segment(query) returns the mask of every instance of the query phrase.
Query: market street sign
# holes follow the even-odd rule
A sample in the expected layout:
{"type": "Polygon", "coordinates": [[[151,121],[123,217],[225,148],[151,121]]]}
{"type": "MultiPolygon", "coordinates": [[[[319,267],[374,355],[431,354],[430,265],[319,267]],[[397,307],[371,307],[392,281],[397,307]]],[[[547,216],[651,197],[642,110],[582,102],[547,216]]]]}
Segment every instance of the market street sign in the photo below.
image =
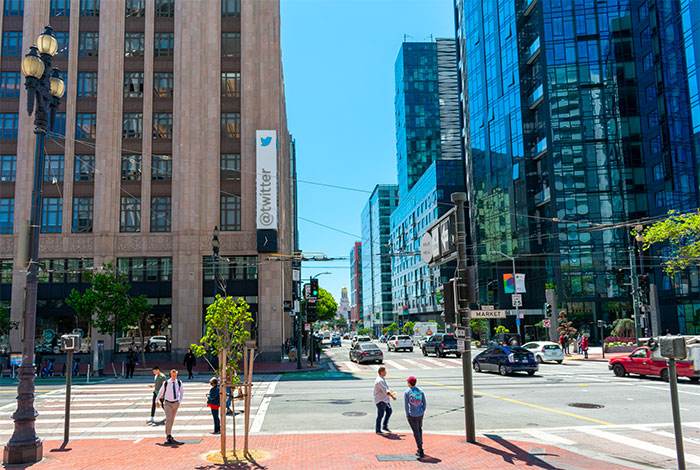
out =
{"type": "Polygon", "coordinates": [[[473,319],[480,318],[506,318],[506,310],[471,310],[471,316],[473,319]]]}

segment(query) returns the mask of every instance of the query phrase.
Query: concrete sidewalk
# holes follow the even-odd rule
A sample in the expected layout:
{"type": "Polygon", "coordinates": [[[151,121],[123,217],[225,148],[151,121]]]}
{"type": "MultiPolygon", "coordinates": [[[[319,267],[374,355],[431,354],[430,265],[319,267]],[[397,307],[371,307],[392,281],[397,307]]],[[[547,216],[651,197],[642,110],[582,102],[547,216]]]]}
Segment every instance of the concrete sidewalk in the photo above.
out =
{"type": "MultiPolygon", "coordinates": [[[[226,469],[307,469],[330,468],[334,470],[420,468],[465,470],[542,469],[629,469],[606,460],[598,460],[549,445],[504,440],[496,436],[479,437],[476,445],[465,444],[464,436],[424,434],[425,457],[419,460],[414,455],[416,450],[413,436],[401,433],[381,435],[370,433],[319,433],[307,434],[255,435],[250,437],[250,449],[256,451],[258,461],[250,463],[217,464],[205,459],[208,452],[218,450],[219,436],[189,439],[185,436],[175,436],[185,444],[178,446],[163,445],[163,440],[153,438],[133,440],[88,439],[71,442],[62,451],[60,441],[44,441],[44,460],[32,465],[15,465],[3,467],[9,469],[72,470],[76,469],[115,470],[157,469],[178,470],[192,469],[203,470],[226,469]]],[[[244,441],[239,434],[237,442],[240,449],[244,441]]],[[[229,447],[233,441],[228,438],[229,447]]]]}

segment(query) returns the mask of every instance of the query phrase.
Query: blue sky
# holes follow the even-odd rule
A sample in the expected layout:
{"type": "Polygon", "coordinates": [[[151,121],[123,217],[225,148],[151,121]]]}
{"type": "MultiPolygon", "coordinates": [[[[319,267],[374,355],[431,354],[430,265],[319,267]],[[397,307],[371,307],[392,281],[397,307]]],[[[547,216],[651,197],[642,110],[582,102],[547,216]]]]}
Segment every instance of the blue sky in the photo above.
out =
{"type": "Polygon", "coordinates": [[[454,37],[452,0],[281,0],[281,32],[288,126],[297,143],[300,245],[303,252],[319,252],[343,259],[319,263],[303,263],[302,278],[328,271],[332,274],[319,276],[319,284],[339,300],[342,286],[350,287],[349,254],[356,240],[360,241],[361,230],[360,219],[361,212],[374,186],[381,183],[396,183],[396,149],[394,115],[394,63],[405,34],[408,41],[426,41],[433,37],[454,37]],[[352,188],[356,191],[318,185],[314,183],[352,188]]]}

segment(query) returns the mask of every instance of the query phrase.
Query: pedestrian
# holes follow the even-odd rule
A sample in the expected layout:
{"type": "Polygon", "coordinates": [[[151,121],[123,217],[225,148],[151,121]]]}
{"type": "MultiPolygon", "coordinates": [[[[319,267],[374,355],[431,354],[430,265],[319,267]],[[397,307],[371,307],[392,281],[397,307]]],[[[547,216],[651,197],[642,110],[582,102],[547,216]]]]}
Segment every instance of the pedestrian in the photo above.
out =
{"type": "Polygon", "coordinates": [[[577,352],[580,354],[582,351],[582,339],[583,337],[582,333],[579,332],[577,337],[576,344],[577,352]]]}
{"type": "Polygon", "coordinates": [[[215,377],[209,380],[211,388],[207,396],[207,405],[211,410],[214,422],[214,430],[212,434],[220,434],[220,420],[219,416],[220,402],[220,389],[218,383],[218,379],[215,377]]]}
{"type": "Polygon", "coordinates": [[[185,365],[188,371],[188,379],[192,379],[193,378],[193,374],[192,370],[194,366],[195,364],[196,366],[196,359],[190,348],[188,348],[187,352],[184,358],[183,364],[185,365]]]}
{"type": "Polygon", "coordinates": [[[178,371],[173,368],[170,372],[170,377],[162,386],[157,396],[156,406],[160,408],[160,401],[161,397],[164,401],[162,406],[166,416],[165,432],[167,437],[166,444],[182,444],[173,439],[171,434],[174,420],[183,397],[183,388],[182,383],[178,378],[178,371]]]}
{"type": "Polygon", "coordinates": [[[385,367],[381,366],[378,370],[378,376],[375,381],[374,390],[374,399],[377,409],[377,413],[375,431],[378,434],[382,434],[382,431],[389,433],[391,432],[388,427],[388,423],[392,413],[392,409],[390,403],[390,398],[396,401],[396,396],[393,390],[390,389],[385,379],[386,373],[385,367]]]}
{"type": "Polygon", "coordinates": [[[565,354],[569,355],[568,340],[568,336],[564,333],[563,332],[560,338],[560,343],[563,350],[565,354]]]}
{"type": "MultiPolygon", "coordinates": [[[[154,375],[154,384],[149,385],[151,386],[149,387],[154,388],[152,400],[151,413],[150,418],[147,422],[147,424],[154,424],[154,418],[156,406],[157,397],[164,382],[166,381],[167,377],[160,371],[159,366],[153,366],[152,371],[154,375]]],[[[163,405],[163,400],[162,397],[159,401],[161,406],[163,405]]]]}
{"type": "Polygon", "coordinates": [[[126,370],[126,378],[133,378],[133,375],[137,361],[137,357],[135,352],[134,347],[130,347],[129,351],[127,355],[126,370]]]}
{"type": "Polygon", "coordinates": [[[322,346],[322,342],[321,338],[318,338],[316,345],[317,358],[317,362],[321,363],[320,362],[321,360],[322,346]]]}
{"type": "Polygon", "coordinates": [[[581,339],[581,350],[583,351],[585,360],[589,358],[588,357],[589,341],[587,336],[583,335],[581,339]]]}
{"type": "Polygon", "coordinates": [[[405,391],[404,396],[405,413],[410,427],[411,427],[417,447],[416,456],[420,458],[424,457],[422,434],[422,424],[426,406],[425,393],[416,386],[417,381],[416,377],[412,376],[407,379],[409,388],[405,391]]]}

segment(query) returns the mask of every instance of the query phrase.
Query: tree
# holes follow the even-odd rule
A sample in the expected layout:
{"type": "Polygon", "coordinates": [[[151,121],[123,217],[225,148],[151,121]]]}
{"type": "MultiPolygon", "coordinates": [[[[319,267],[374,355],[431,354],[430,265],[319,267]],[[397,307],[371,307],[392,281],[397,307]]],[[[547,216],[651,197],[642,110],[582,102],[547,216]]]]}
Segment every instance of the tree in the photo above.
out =
{"type": "Polygon", "coordinates": [[[611,335],[617,337],[623,337],[632,338],[636,337],[636,333],[634,321],[629,318],[620,318],[615,321],[613,326],[613,330],[611,331],[611,335]]]}
{"type": "Polygon", "coordinates": [[[340,328],[346,329],[349,326],[345,317],[341,315],[342,316],[336,317],[334,324],[335,328],[339,329],[340,328]]]}
{"type": "Polygon", "coordinates": [[[407,321],[404,325],[402,331],[403,334],[406,335],[413,336],[415,323],[411,321],[407,321]]]}
{"type": "Polygon", "coordinates": [[[397,323],[395,322],[394,322],[382,329],[382,333],[389,336],[394,335],[396,331],[397,332],[399,328],[397,323]]]}
{"type": "Polygon", "coordinates": [[[494,330],[495,334],[507,333],[511,332],[506,327],[502,325],[497,325],[494,330]]]}
{"type": "Polygon", "coordinates": [[[101,334],[114,335],[134,326],[138,326],[141,346],[142,360],[145,365],[144,329],[146,317],[151,308],[145,295],[134,296],[130,294],[131,286],[127,280],[119,274],[112,264],[107,264],[102,266],[101,270],[88,276],[92,286],[82,293],[74,289],[66,300],[67,304],[74,309],[79,317],[87,321],[91,329],[96,329],[101,334]]]}
{"type": "Polygon", "coordinates": [[[558,315],[558,326],[557,330],[560,334],[566,334],[569,338],[575,335],[578,329],[573,328],[573,322],[569,321],[567,317],[566,311],[561,310],[558,315]]]}
{"type": "Polygon", "coordinates": [[[485,336],[487,332],[488,328],[488,320],[484,319],[472,319],[470,322],[470,326],[473,334],[478,335],[479,339],[483,341],[483,336],[485,336]]]}
{"type": "MultiPolygon", "coordinates": [[[[681,214],[675,211],[669,211],[667,218],[646,227],[642,232],[643,239],[642,246],[645,251],[655,244],[667,244],[671,247],[663,262],[665,272],[671,277],[691,266],[700,266],[700,208],[695,213],[681,214]]],[[[632,235],[636,236],[640,234],[633,230],[632,235]]]]}
{"type": "Polygon", "coordinates": [[[319,287],[319,292],[318,297],[316,303],[316,308],[319,320],[328,321],[333,321],[336,315],[338,306],[337,303],[331,294],[323,288],[319,287]]]}
{"type": "Polygon", "coordinates": [[[0,336],[9,335],[11,330],[17,329],[19,326],[19,322],[15,321],[11,321],[9,311],[4,307],[0,307],[0,336]]]}
{"type": "Polygon", "coordinates": [[[359,336],[367,336],[371,335],[372,331],[370,328],[361,328],[357,330],[358,337],[359,336]]]}

